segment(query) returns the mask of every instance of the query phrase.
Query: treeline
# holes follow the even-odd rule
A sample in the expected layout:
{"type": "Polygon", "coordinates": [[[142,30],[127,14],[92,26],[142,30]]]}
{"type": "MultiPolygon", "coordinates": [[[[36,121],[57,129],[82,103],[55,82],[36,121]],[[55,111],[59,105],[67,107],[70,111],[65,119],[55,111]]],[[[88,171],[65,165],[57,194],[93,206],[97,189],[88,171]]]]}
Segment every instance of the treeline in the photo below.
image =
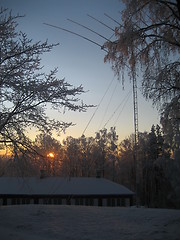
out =
{"type": "Polygon", "coordinates": [[[119,143],[115,128],[108,129],[103,129],[98,132],[95,137],[88,137],[83,136],[79,138],[68,137],[61,143],[55,139],[48,135],[42,134],[36,137],[33,148],[35,149],[36,154],[29,153],[21,150],[21,152],[15,151],[13,156],[9,157],[0,162],[1,176],[40,176],[40,170],[45,169],[47,176],[80,177],[93,177],[98,175],[124,185],[136,192],[136,172],[140,181],[139,192],[140,204],[150,207],[180,208],[180,158],[178,150],[171,147],[166,140],[166,136],[163,134],[159,125],[155,126],[153,125],[150,132],[139,133],[138,154],[138,171],[136,171],[136,167],[134,159],[134,135],[130,136],[119,143]],[[55,156],[48,155],[51,151],[55,156]]]}

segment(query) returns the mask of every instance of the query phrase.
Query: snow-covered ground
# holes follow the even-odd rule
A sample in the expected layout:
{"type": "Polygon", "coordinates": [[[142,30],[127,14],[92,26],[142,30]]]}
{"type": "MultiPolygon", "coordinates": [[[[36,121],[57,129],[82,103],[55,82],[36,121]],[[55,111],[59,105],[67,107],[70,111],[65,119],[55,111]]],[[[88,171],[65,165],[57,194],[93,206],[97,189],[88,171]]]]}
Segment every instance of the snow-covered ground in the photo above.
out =
{"type": "Polygon", "coordinates": [[[120,240],[128,240],[132,239],[139,240],[180,240],[180,210],[155,209],[135,208],[88,207],[82,206],[64,206],[42,205],[25,205],[20,206],[0,206],[0,239],[3,240],[66,240],[111,240],[115,239],[120,240]]]}

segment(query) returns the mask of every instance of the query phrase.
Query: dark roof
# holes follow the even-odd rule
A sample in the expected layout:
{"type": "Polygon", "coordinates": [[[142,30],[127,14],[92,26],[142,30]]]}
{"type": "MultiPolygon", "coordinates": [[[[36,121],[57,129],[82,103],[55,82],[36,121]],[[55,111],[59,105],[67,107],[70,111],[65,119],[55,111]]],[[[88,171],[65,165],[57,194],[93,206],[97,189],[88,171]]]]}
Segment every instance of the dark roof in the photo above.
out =
{"type": "Polygon", "coordinates": [[[102,178],[94,178],[88,177],[90,178],[78,177],[69,178],[55,177],[44,177],[46,178],[30,177],[21,178],[15,177],[0,177],[0,195],[5,194],[18,194],[25,195],[23,194],[38,195],[133,195],[134,193],[127,188],[121,185],[106,179],[102,178]]]}

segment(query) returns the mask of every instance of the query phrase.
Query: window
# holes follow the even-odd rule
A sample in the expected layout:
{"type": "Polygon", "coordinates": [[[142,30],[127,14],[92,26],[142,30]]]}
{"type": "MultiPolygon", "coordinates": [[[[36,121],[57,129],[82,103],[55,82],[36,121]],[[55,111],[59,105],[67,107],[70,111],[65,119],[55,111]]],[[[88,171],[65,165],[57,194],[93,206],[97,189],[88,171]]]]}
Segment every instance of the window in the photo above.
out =
{"type": "Polygon", "coordinates": [[[39,199],[37,198],[34,199],[34,204],[39,204],[39,199]]]}
{"type": "Polygon", "coordinates": [[[7,205],[7,198],[3,198],[3,205],[7,205]]]}
{"type": "Polygon", "coordinates": [[[75,201],[75,205],[80,205],[80,202],[79,198],[76,198],[75,201]]]}
{"type": "Polygon", "coordinates": [[[17,198],[16,204],[17,203],[19,205],[21,203],[20,198],[17,198]]]}
{"type": "Polygon", "coordinates": [[[98,206],[102,206],[102,198],[99,198],[98,201],[98,206]]]}
{"type": "Polygon", "coordinates": [[[90,206],[94,206],[94,199],[92,198],[90,198],[90,206]]]}
{"type": "Polygon", "coordinates": [[[43,204],[48,204],[48,199],[44,198],[43,200],[43,204]]]}
{"type": "Polygon", "coordinates": [[[107,206],[111,206],[111,198],[108,198],[107,201],[107,206]]]}
{"type": "Polygon", "coordinates": [[[66,199],[66,203],[67,205],[71,205],[71,197],[67,197],[66,199]]]}
{"type": "Polygon", "coordinates": [[[111,201],[112,201],[112,206],[115,206],[115,199],[113,197],[111,201]]]}
{"type": "Polygon", "coordinates": [[[87,198],[85,198],[85,205],[88,206],[89,206],[89,199],[87,198]]]}
{"type": "Polygon", "coordinates": [[[121,206],[121,199],[119,198],[117,198],[117,206],[121,206]]]}
{"type": "Polygon", "coordinates": [[[16,198],[12,198],[12,205],[16,205],[16,198]]]}
{"type": "Polygon", "coordinates": [[[125,206],[125,198],[122,198],[121,201],[121,206],[125,206]]]}
{"type": "Polygon", "coordinates": [[[83,198],[80,198],[80,205],[83,205],[83,198]]]}

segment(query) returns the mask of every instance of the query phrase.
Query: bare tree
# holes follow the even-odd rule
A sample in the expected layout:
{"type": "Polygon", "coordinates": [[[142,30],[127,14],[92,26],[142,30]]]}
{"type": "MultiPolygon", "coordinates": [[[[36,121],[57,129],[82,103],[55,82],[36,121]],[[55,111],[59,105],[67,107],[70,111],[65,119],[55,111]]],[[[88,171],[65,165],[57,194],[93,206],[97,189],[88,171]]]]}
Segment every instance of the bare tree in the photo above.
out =
{"type": "Polygon", "coordinates": [[[51,72],[47,74],[43,72],[43,68],[41,64],[41,57],[43,53],[50,52],[57,44],[49,44],[47,42],[39,42],[33,43],[33,41],[29,39],[25,33],[17,32],[17,22],[21,15],[14,16],[5,9],[0,8],[0,13],[0,143],[8,146],[12,145],[16,148],[31,149],[31,142],[27,137],[26,130],[29,128],[34,127],[40,131],[49,133],[53,130],[61,131],[73,124],[49,118],[46,113],[47,105],[53,109],[59,112],[67,110],[78,111],[85,111],[88,107],[79,101],[78,95],[85,93],[82,86],[75,87],[65,81],[65,79],[59,79],[56,77],[57,69],[52,70],[51,72]]]}

